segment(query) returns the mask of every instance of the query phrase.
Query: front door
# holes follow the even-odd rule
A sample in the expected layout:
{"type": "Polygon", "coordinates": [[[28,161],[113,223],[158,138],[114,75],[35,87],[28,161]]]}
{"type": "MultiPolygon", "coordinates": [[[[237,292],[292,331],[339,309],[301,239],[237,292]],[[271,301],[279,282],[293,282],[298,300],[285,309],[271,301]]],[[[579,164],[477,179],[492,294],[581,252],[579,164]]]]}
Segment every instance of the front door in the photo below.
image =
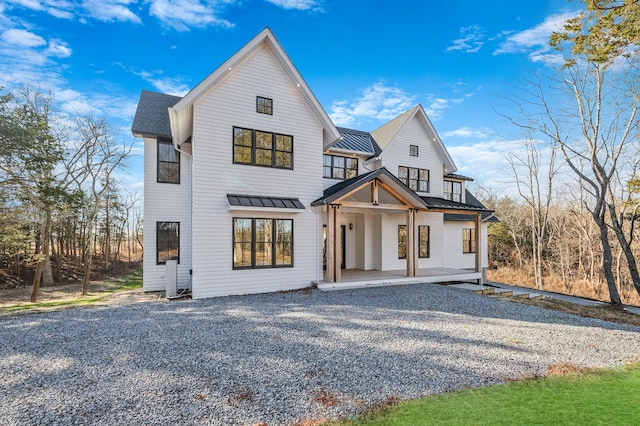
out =
{"type": "MultiPolygon", "coordinates": [[[[346,251],[346,226],[341,224],[341,254],[342,252],[341,261],[341,269],[345,269],[346,251]]],[[[326,225],[323,225],[323,270],[326,270],[326,253],[327,247],[326,243],[327,239],[327,229],[326,225]]]]}

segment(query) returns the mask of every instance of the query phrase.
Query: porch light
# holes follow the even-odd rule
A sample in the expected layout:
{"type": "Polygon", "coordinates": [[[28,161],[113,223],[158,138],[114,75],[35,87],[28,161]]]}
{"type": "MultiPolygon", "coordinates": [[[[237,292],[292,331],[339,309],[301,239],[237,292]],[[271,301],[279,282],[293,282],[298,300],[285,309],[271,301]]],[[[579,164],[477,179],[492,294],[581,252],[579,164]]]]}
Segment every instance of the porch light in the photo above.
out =
{"type": "Polygon", "coordinates": [[[349,223],[349,230],[353,230],[353,223],[349,223]]]}

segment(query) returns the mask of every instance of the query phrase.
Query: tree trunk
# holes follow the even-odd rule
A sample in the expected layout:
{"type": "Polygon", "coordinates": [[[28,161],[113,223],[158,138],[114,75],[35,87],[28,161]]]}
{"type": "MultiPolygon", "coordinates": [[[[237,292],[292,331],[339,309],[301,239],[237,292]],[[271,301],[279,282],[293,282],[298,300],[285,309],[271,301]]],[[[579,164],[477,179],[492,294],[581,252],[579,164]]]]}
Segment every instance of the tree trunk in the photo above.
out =
{"type": "Polygon", "coordinates": [[[623,306],[612,271],[613,263],[613,256],[608,234],[608,229],[603,217],[594,213],[593,216],[600,230],[600,239],[603,253],[602,264],[603,271],[610,297],[610,303],[614,308],[622,310],[623,306]]]}

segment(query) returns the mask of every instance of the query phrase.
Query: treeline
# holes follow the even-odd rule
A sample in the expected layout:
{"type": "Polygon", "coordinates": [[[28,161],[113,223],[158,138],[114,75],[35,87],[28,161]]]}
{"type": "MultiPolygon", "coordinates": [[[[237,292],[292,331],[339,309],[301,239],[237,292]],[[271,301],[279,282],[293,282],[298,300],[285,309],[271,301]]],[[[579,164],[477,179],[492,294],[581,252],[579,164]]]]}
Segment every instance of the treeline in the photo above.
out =
{"type": "Polygon", "coordinates": [[[32,284],[31,300],[36,301],[40,285],[49,286],[70,280],[82,279],[82,295],[87,293],[95,259],[99,260],[101,269],[109,271],[120,260],[130,261],[140,257],[142,250],[142,216],[140,195],[123,187],[116,178],[117,171],[124,168],[132,146],[117,140],[116,133],[104,119],[96,118],[91,112],[72,114],[65,114],[55,111],[51,95],[40,91],[24,88],[14,93],[3,93],[0,97],[0,285],[32,284]]]}
{"type": "MultiPolygon", "coordinates": [[[[546,217],[546,224],[541,239],[542,244],[537,244],[536,223],[540,221],[538,213],[527,202],[516,196],[501,196],[486,190],[479,191],[484,204],[495,210],[500,222],[489,224],[489,278],[567,294],[572,294],[609,301],[609,295],[603,271],[603,255],[600,232],[580,196],[580,190],[574,191],[568,191],[558,195],[543,213],[546,217]],[[540,252],[540,261],[535,257],[540,252]]],[[[640,305],[640,299],[630,276],[623,247],[614,244],[612,270],[617,288],[624,303],[640,305]]],[[[639,219],[637,203],[626,210],[625,230],[630,233],[633,225],[632,215],[639,219]]],[[[635,240],[632,246],[635,256],[640,255],[640,245],[635,240]]],[[[611,242],[616,240],[610,229],[611,242]]]]}

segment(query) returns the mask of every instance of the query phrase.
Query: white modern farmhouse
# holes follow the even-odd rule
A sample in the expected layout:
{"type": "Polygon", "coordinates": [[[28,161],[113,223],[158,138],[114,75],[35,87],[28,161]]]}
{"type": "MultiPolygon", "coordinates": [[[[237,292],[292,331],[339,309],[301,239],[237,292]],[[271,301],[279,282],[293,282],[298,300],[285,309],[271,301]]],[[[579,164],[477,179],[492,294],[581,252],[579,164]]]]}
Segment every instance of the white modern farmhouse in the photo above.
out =
{"type": "Polygon", "coordinates": [[[469,280],[481,281],[487,262],[487,223],[493,215],[464,188],[471,179],[455,174],[456,167],[421,105],[416,106],[371,133],[336,127],[270,30],[266,28],[182,98],[143,90],[132,127],[134,136],[144,138],[144,291],[165,290],[167,279],[167,261],[177,259],[177,287],[191,287],[194,298],[279,291],[303,288],[316,284],[321,288],[394,283],[469,280]]]}

